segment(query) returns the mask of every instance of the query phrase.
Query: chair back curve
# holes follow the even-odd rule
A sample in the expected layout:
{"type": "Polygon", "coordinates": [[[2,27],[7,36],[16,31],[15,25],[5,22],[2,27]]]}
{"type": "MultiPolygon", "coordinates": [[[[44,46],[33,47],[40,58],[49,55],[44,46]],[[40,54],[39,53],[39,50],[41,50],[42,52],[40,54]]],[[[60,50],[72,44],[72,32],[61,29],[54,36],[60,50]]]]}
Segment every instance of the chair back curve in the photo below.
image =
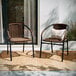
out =
{"type": "Polygon", "coordinates": [[[66,29],[68,25],[66,24],[62,24],[56,23],[58,24],[53,24],[53,28],[59,30],[61,30],[66,29]]]}

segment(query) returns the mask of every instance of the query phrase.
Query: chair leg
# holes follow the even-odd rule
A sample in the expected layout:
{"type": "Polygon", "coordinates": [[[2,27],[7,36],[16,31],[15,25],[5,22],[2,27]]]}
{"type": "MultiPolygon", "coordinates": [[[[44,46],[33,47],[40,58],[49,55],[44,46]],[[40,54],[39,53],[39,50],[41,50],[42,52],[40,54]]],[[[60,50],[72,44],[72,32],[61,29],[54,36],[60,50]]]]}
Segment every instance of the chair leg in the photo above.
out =
{"type": "Polygon", "coordinates": [[[40,49],[40,57],[41,59],[42,49],[42,42],[41,40],[40,49]]]}
{"type": "Polygon", "coordinates": [[[23,53],[24,51],[24,42],[23,44],[23,53]]]}
{"type": "Polygon", "coordinates": [[[63,42],[62,53],[62,61],[63,63],[64,55],[64,40],[63,42]]]}
{"type": "Polygon", "coordinates": [[[11,46],[11,42],[10,44],[10,59],[12,62],[12,53],[11,46]]]}
{"type": "Polygon", "coordinates": [[[7,55],[9,53],[8,48],[8,40],[7,43],[7,55]]]}
{"type": "Polygon", "coordinates": [[[53,54],[53,45],[51,41],[51,48],[53,54]]]}
{"type": "Polygon", "coordinates": [[[34,58],[34,43],[32,43],[32,44],[33,56],[34,58]]]}
{"type": "Polygon", "coordinates": [[[68,49],[68,39],[67,42],[67,56],[69,54],[68,49]]]}

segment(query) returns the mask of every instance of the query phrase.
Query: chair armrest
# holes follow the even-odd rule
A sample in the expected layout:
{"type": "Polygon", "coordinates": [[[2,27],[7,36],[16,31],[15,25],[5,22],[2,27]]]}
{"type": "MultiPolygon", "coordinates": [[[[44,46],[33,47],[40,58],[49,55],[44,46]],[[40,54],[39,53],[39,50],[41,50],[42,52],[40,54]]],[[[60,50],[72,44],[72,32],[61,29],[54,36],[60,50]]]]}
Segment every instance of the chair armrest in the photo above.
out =
{"type": "Polygon", "coordinates": [[[42,31],[41,36],[41,38],[43,34],[45,30],[46,30],[50,27],[54,25],[53,24],[48,26],[42,31]]]}
{"type": "Polygon", "coordinates": [[[25,27],[31,32],[32,40],[33,40],[34,35],[31,29],[26,25],[23,26],[25,27]]]}
{"type": "Polygon", "coordinates": [[[11,37],[8,30],[7,31],[8,39],[12,38],[11,37]]]}

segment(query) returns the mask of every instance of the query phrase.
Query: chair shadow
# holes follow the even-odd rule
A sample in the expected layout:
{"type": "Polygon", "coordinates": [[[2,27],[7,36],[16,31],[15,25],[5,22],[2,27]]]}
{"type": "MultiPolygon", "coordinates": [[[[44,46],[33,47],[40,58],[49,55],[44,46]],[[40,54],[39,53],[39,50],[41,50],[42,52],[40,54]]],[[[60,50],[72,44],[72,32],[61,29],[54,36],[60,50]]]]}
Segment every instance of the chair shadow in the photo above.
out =
{"type": "Polygon", "coordinates": [[[5,64],[3,65],[9,69],[9,71],[19,71],[17,70],[23,71],[37,71],[37,70],[31,69],[34,68],[38,69],[39,72],[40,71],[62,71],[60,70],[64,71],[62,70],[68,71],[70,70],[66,68],[64,69],[60,69],[55,67],[49,66],[48,67],[40,66],[28,65],[22,65],[24,66],[16,65],[11,65],[5,64]],[[17,69],[16,68],[16,67],[20,67],[17,69]],[[31,67],[30,69],[27,67],[31,67]]]}
{"type": "MultiPolygon", "coordinates": [[[[52,53],[49,51],[50,52],[46,51],[42,51],[42,53],[41,58],[48,59],[49,59],[54,55],[61,57],[62,56],[62,52],[61,54],[62,51],[57,51],[53,53],[52,53]]],[[[66,60],[76,62],[76,51],[69,51],[69,55],[67,57],[67,52],[65,50],[64,55],[64,60],[66,60]]],[[[32,51],[28,51],[23,53],[24,52],[19,53],[15,51],[16,52],[12,52],[12,57],[16,57],[23,56],[32,57],[32,51]],[[24,55],[24,53],[25,53],[25,54],[24,55]]],[[[10,54],[6,54],[8,53],[6,51],[2,51],[0,54],[0,58],[10,61],[10,60],[6,58],[10,58],[10,54]]],[[[39,58],[40,52],[41,51],[35,51],[35,58],[39,58]]],[[[55,59],[53,60],[59,61],[61,60],[56,59],[58,60],[55,59]]]]}
{"type": "MultiPolygon", "coordinates": [[[[67,56],[67,51],[64,51],[64,60],[73,61],[71,62],[76,62],[76,51],[69,51],[69,54],[67,56]]],[[[56,51],[56,55],[61,56],[62,56],[62,51],[56,51]]]]}
{"type": "MultiPolygon", "coordinates": [[[[50,58],[53,54],[49,52],[45,51],[42,51],[41,59],[42,58],[46,58],[44,59],[50,58]]],[[[35,58],[41,58],[39,57],[40,55],[40,51],[37,51],[36,49],[35,54],[35,58]]],[[[30,52],[27,52],[27,55],[29,55],[29,53],[32,51],[28,51],[30,52]]],[[[31,56],[32,56],[32,55],[31,54],[31,56]]]]}
{"type": "MultiPolygon", "coordinates": [[[[2,59],[10,61],[11,60],[6,58],[10,58],[10,52],[8,52],[8,55],[6,51],[2,51],[0,54],[0,58],[2,58],[2,59]]],[[[16,52],[12,52],[12,57],[17,57],[21,55],[16,52]]]]}
{"type": "MultiPolygon", "coordinates": [[[[42,58],[49,59],[55,55],[61,57],[62,57],[62,51],[58,50],[60,51],[57,51],[53,53],[52,53],[49,51],[50,52],[46,51],[42,51],[41,59],[42,58]]],[[[67,51],[64,51],[64,60],[75,62],[76,62],[76,51],[69,51],[69,54],[67,56],[67,51]]],[[[35,57],[39,58],[40,52],[39,51],[35,51],[35,57]]],[[[61,60],[56,59],[58,60],[56,60],[55,58],[54,60],[62,62],[61,61],[61,60]]]]}

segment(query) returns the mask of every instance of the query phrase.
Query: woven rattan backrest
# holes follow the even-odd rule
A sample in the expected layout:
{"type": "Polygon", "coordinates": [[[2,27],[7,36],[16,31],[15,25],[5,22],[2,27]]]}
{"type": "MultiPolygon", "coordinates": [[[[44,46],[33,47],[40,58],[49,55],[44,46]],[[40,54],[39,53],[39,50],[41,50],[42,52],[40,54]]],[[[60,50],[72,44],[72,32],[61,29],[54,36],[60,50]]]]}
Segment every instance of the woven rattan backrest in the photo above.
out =
{"type": "Polygon", "coordinates": [[[10,23],[9,26],[9,30],[8,28],[10,36],[13,37],[23,37],[24,31],[22,23],[10,23]]]}

